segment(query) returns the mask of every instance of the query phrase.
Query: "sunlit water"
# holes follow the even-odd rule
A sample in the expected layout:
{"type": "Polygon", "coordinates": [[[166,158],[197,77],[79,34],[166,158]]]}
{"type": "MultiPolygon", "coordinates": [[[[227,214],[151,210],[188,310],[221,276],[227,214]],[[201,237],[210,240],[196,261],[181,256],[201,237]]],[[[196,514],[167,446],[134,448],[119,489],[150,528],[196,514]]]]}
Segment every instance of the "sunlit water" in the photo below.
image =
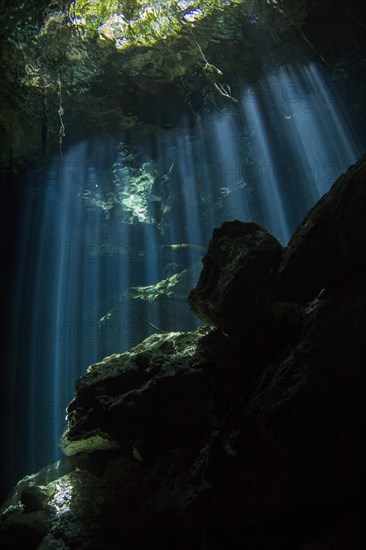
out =
{"type": "MultiPolygon", "coordinates": [[[[155,326],[164,330],[177,330],[182,326],[173,301],[168,317],[172,326],[163,326],[167,318],[166,305],[164,315],[146,305],[143,310],[135,311],[123,298],[131,287],[150,285],[199,261],[214,227],[229,219],[254,221],[264,226],[285,245],[304,215],[341,173],[361,155],[363,146],[347,117],[347,112],[330,90],[316,65],[284,66],[254,85],[243,82],[241,96],[236,104],[215,115],[198,116],[194,128],[183,123],[171,130],[157,130],[153,136],[139,135],[137,130],[126,131],[116,142],[111,139],[95,139],[75,145],[59,157],[52,160],[37,174],[31,174],[23,208],[23,236],[19,246],[19,258],[12,321],[12,364],[8,369],[8,409],[10,417],[5,445],[11,480],[59,458],[58,441],[64,425],[65,407],[73,396],[75,380],[85,373],[87,366],[107,355],[125,350],[153,332],[155,326]],[[180,249],[170,248],[173,243],[195,245],[180,249]]],[[[184,329],[196,328],[198,321],[188,314],[188,305],[184,329]]],[[[197,273],[189,274],[191,287],[195,285],[197,273]]]]}

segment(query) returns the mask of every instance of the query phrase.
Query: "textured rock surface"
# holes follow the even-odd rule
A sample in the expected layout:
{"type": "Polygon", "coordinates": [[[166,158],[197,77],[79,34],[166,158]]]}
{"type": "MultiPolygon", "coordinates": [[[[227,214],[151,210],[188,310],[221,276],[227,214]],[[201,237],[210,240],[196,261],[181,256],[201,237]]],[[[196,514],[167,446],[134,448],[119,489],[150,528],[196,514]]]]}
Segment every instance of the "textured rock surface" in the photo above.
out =
{"type": "Polygon", "coordinates": [[[282,249],[278,241],[264,229],[254,223],[243,223],[239,221],[225,222],[219,229],[215,229],[206,254],[203,260],[203,268],[200,278],[196,287],[191,293],[188,300],[194,313],[205,322],[218,328],[235,342],[241,343],[256,339],[256,345],[260,344],[259,334],[263,335],[262,327],[270,322],[270,305],[273,301],[271,279],[279,261],[282,249]]]}
{"type": "MultiPolygon", "coordinates": [[[[86,445],[85,435],[98,438],[105,442],[105,448],[130,445],[131,449],[137,441],[144,441],[145,446],[150,439],[153,448],[163,429],[165,444],[179,445],[179,441],[174,441],[177,435],[186,429],[199,431],[198,419],[205,421],[205,409],[207,401],[208,374],[207,365],[210,361],[209,357],[197,348],[206,328],[193,333],[168,333],[151,336],[129,352],[107,358],[102,362],[91,366],[87,375],[77,381],[75,398],[68,407],[68,427],[62,439],[62,447],[65,453],[71,455],[81,451],[91,452],[100,448],[97,440],[86,445]]],[[[159,446],[163,443],[159,439],[159,446]]]]}
{"type": "Polygon", "coordinates": [[[322,198],[309,213],[296,231],[282,257],[278,273],[279,284],[286,298],[301,303],[305,303],[315,298],[322,288],[333,288],[343,281],[347,281],[355,272],[366,268],[366,226],[365,222],[366,208],[366,155],[345,174],[339,178],[330,191],[326,194],[322,198]]]}
{"type": "MultiPolygon", "coordinates": [[[[220,330],[200,329],[191,333],[169,333],[151,336],[130,352],[112,356],[95,365],[77,383],[75,398],[68,407],[68,426],[61,444],[70,457],[20,481],[0,513],[0,542],[2,548],[75,549],[204,550],[360,550],[364,548],[366,433],[365,389],[366,278],[363,265],[364,249],[360,249],[366,225],[366,217],[358,211],[365,189],[364,160],[350,170],[309,215],[283,255],[277,276],[261,278],[267,288],[263,311],[267,311],[272,323],[263,325],[275,327],[270,353],[254,354],[255,344],[245,341],[242,347],[233,344],[238,333],[226,337],[220,330]],[[322,228],[337,218],[334,234],[322,228]],[[353,203],[356,209],[354,217],[348,214],[353,203]],[[101,451],[100,441],[109,443],[101,451]],[[328,260],[318,256],[321,249],[328,260]],[[343,220],[339,207],[347,217],[343,220]]],[[[221,306],[227,304],[212,282],[208,296],[219,312],[217,324],[231,330],[233,325],[225,317],[233,311],[221,306]]],[[[220,281],[216,262],[205,261],[206,279],[220,281]]],[[[254,309],[238,309],[244,326],[249,326],[254,309]]],[[[264,262],[266,275],[279,259],[276,251],[273,264],[264,262]]],[[[243,273],[249,291],[258,284],[243,273]]],[[[240,290],[241,300],[246,300],[238,280],[229,290],[240,290]]],[[[204,308],[204,299],[200,296],[199,306],[204,308]]]]}

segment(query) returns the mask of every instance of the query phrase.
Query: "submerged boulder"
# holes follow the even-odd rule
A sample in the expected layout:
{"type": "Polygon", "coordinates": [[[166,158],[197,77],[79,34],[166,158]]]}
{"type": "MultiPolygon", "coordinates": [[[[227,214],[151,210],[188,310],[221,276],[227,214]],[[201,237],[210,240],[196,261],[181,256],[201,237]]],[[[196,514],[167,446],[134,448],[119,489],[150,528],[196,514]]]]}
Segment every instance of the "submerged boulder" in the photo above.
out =
{"type": "Polygon", "coordinates": [[[196,288],[192,290],[188,299],[193,312],[201,319],[208,324],[219,328],[223,333],[228,335],[238,342],[247,334],[251,338],[260,325],[268,315],[271,302],[273,301],[271,279],[280,259],[282,247],[278,241],[263,228],[254,223],[245,223],[238,221],[224,223],[219,229],[215,229],[206,254],[203,260],[203,269],[196,288]]]}
{"type": "Polygon", "coordinates": [[[300,550],[361,549],[365,546],[364,525],[366,404],[365,334],[366,330],[366,281],[362,255],[357,259],[356,249],[362,245],[366,219],[356,212],[354,221],[347,218],[351,204],[362,204],[360,195],[365,176],[365,163],[363,158],[310,213],[311,227],[305,222],[285,252],[275,240],[257,225],[232,222],[216,230],[206,258],[201,279],[190,299],[194,309],[218,330],[205,327],[193,332],[155,334],[128,352],[111,356],[90,367],[87,374],[77,382],[75,398],[69,406],[62,448],[68,456],[62,463],[21,480],[0,511],[0,543],[2,548],[74,549],[209,550],[300,550]],[[250,329],[251,324],[262,334],[272,327],[267,353],[257,349],[261,370],[256,369],[256,356],[247,350],[263,346],[264,338],[240,346],[237,339],[250,329]],[[339,219],[340,234],[332,240],[327,234],[328,220],[339,219]],[[345,221],[339,213],[341,188],[344,201],[345,221]],[[330,267],[339,266],[330,280],[330,267]],[[344,242],[352,254],[345,254],[344,242]],[[318,256],[321,249],[327,258],[318,256]]]}
{"type": "Polygon", "coordinates": [[[205,412],[210,373],[208,366],[211,362],[209,355],[199,348],[200,341],[207,330],[203,328],[191,333],[166,333],[153,335],[128,352],[107,357],[101,362],[89,367],[88,374],[77,381],[75,399],[69,405],[67,411],[68,426],[62,438],[61,447],[66,455],[73,455],[82,452],[91,453],[95,451],[130,447],[131,451],[136,447],[138,441],[144,441],[145,451],[149,440],[149,452],[153,452],[155,447],[161,449],[162,445],[179,445],[175,438],[185,430],[199,431],[199,418],[205,423],[205,412]]]}

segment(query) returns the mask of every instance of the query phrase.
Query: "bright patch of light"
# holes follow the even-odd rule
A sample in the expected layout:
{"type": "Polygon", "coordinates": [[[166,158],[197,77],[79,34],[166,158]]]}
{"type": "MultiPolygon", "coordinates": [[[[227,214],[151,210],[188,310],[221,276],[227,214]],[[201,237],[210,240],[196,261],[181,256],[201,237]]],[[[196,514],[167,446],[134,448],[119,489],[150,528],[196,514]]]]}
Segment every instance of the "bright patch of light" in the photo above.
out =
{"type": "Polygon", "coordinates": [[[122,200],[121,204],[124,209],[130,212],[132,216],[131,219],[132,224],[133,218],[137,218],[138,221],[143,223],[150,222],[149,217],[147,213],[147,208],[145,199],[142,196],[133,194],[122,200]]]}
{"type": "Polygon", "coordinates": [[[115,45],[117,49],[124,49],[129,43],[129,41],[125,38],[116,38],[115,45]]]}
{"type": "Polygon", "coordinates": [[[73,486],[68,475],[60,478],[56,481],[49,484],[49,488],[55,491],[52,497],[49,502],[50,506],[54,507],[58,515],[66,514],[66,513],[70,512],[70,504],[72,499],[73,493],[73,486]]]}
{"type": "Polygon", "coordinates": [[[111,19],[112,22],[116,24],[125,24],[125,21],[122,15],[118,14],[114,14],[111,19]]]}
{"type": "Polygon", "coordinates": [[[197,9],[193,10],[184,14],[184,19],[185,19],[190,22],[192,22],[203,16],[203,15],[200,9],[197,9]]]}
{"type": "Polygon", "coordinates": [[[80,17],[74,16],[72,20],[74,25],[79,26],[85,26],[86,24],[86,19],[84,17],[80,17]]]}
{"type": "MultiPolygon", "coordinates": [[[[120,2],[113,2],[106,6],[99,2],[84,2],[77,0],[71,9],[70,15],[75,25],[84,26],[88,35],[96,30],[101,34],[100,38],[113,40],[117,49],[122,49],[132,44],[145,46],[153,44],[179,32],[184,24],[190,24],[212,13],[217,9],[223,9],[232,3],[228,0],[217,0],[213,2],[206,2],[202,5],[196,1],[181,0],[177,2],[170,0],[164,3],[159,1],[149,3],[140,1],[135,7],[132,18],[127,22],[121,12],[120,2]],[[132,30],[129,40],[125,40],[125,34],[132,30]],[[102,21],[96,29],[95,21],[102,21]]],[[[241,3],[242,0],[237,0],[233,3],[241,3]]]]}
{"type": "Polygon", "coordinates": [[[140,20],[143,21],[147,19],[150,15],[151,13],[156,14],[156,9],[152,6],[147,6],[140,15],[140,20]]]}

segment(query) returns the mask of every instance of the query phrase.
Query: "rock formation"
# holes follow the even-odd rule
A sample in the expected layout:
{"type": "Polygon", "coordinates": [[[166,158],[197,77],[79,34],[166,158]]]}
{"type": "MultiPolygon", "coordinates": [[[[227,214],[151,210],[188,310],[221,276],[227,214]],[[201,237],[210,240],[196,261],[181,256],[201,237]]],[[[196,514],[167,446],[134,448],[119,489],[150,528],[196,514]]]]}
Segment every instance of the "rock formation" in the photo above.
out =
{"type": "Polygon", "coordinates": [[[209,325],[190,333],[166,333],[152,336],[128,352],[111,356],[88,368],[88,373],[77,382],[75,398],[68,407],[68,423],[61,443],[66,459],[20,481],[0,512],[0,540],[2,548],[79,549],[234,550],[354,550],[364,548],[365,432],[366,234],[366,156],[359,162],[341,177],[305,218],[285,250],[265,230],[254,224],[231,222],[214,231],[200,280],[188,299],[194,311],[209,325]]]}
{"type": "Polygon", "coordinates": [[[92,2],[71,2],[67,0],[24,0],[14,9],[13,3],[4,3],[2,8],[0,58],[3,91],[0,109],[0,170],[12,173],[33,160],[40,162],[46,153],[59,153],[59,138],[65,144],[72,144],[87,136],[109,133],[144,125],[147,132],[151,126],[169,128],[185,113],[186,117],[217,105],[220,110],[240,93],[240,80],[248,78],[255,81],[265,65],[273,63],[272,56],[277,53],[282,58],[301,62],[306,51],[326,63],[355,113],[355,118],[364,116],[363,99],[365,85],[358,75],[364,70],[365,26],[363,4],[358,0],[333,3],[330,18],[328,4],[317,0],[286,0],[280,8],[278,1],[257,0],[249,2],[244,0],[203,2],[200,11],[209,11],[206,16],[195,21],[193,37],[183,13],[192,6],[183,2],[152,3],[159,14],[157,20],[146,15],[142,19],[135,15],[145,10],[145,2],[131,2],[135,14],[129,24],[132,32],[126,33],[119,28],[123,10],[109,19],[109,12],[116,4],[96,4],[92,2]],[[121,34],[137,40],[126,48],[119,42],[121,34]],[[296,47],[296,34],[302,35],[302,48],[296,47]],[[347,54],[354,56],[351,64],[347,59],[347,54]],[[209,9],[210,4],[218,9],[209,9]]]}

